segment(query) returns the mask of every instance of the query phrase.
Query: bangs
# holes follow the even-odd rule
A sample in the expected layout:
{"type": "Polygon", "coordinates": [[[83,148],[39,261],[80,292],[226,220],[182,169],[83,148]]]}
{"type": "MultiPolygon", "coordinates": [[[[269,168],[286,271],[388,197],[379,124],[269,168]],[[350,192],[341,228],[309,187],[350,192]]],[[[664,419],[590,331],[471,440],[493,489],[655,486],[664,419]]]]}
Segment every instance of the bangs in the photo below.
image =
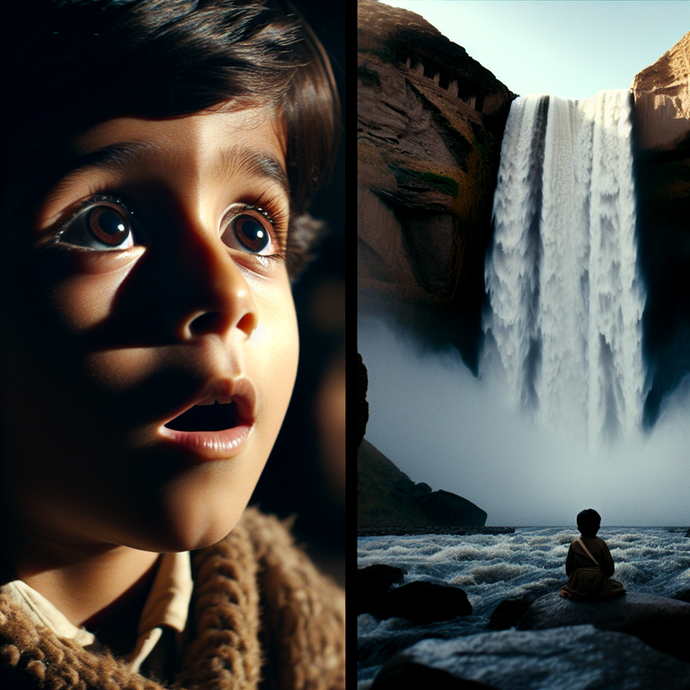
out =
{"type": "Polygon", "coordinates": [[[285,120],[287,131],[287,163],[292,205],[296,214],[304,213],[314,190],[329,177],[338,147],[339,107],[332,71],[320,43],[294,9],[286,3],[167,0],[78,0],[70,2],[10,2],[9,15],[3,25],[3,89],[7,102],[19,105],[3,111],[3,196],[7,190],[5,182],[27,166],[34,178],[37,160],[52,160],[64,143],[101,122],[123,116],[163,119],[212,109],[228,102],[237,108],[253,106],[270,107],[285,120]]]}

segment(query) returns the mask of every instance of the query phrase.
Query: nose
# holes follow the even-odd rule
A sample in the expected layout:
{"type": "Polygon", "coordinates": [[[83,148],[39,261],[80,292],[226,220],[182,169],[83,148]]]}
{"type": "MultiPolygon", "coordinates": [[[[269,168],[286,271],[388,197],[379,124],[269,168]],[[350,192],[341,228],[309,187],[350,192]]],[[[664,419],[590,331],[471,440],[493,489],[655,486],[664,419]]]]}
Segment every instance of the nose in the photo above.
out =
{"type": "Polygon", "coordinates": [[[236,331],[249,338],[258,325],[258,311],[250,288],[241,268],[230,255],[220,238],[211,236],[205,237],[196,234],[177,249],[180,254],[175,264],[180,272],[172,277],[177,286],[176,290],[179,301],[171,323],[176,341],[186,341],[208,335],[215,334],[223,337],[236,331]]]}

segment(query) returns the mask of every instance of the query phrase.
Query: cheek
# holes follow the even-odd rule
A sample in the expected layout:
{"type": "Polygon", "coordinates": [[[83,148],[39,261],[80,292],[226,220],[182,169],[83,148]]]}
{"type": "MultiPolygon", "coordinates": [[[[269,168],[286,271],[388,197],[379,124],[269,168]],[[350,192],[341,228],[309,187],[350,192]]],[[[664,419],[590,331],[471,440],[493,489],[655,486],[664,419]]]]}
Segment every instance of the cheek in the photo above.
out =
{"type": "Polygon", "coordinates": [[[277,435],[290,400],[296,377],[299,352],[299,341],[296,316],[291,296],[289,292],[285,298],[274,303],[267,309],[259,309],[259,324],[252,336],[254,353],[258,360],[254,365],[254,369],[261,378],[262,396],[270,408],[266,415],[273,425],[277,435]]]}
{"type": "Polygon", "coordinates": [[[118,290],[126,276],[126,271],[114,271],[109,273],[90,275],[79,275],[68,278],[58,284],[50,290],[47,296],[47,302],[61,324],[69,331],[75,332],[87,330],[104,322],[112,313],[118,290]]]}

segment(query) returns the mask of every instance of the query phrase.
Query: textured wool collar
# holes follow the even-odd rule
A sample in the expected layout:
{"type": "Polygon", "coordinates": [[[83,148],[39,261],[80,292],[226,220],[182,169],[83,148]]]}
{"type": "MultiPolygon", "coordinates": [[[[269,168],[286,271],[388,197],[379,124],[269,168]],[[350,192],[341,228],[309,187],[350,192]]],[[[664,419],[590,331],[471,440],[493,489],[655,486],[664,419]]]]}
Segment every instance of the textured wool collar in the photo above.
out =
{"type": "MultiPolygon", "coordinates": [[[[294,546],[289,531],[276,520],[249,509],[238,526],[220,543],[191,555],[195,585],[190,624],[192,639],[183,652],[180,670],[172,687],[189,690],[340,690],[344,689],[344,599],[342,591],[318,573],[304,554],[294,546]]],[[[129,670],[110,654],[94,654],[34,623],[5,597],[0,597],[0,685],[10,687],[58,689],[113,688],[132,690],[162,690],[163,686],[129,670]]]]}

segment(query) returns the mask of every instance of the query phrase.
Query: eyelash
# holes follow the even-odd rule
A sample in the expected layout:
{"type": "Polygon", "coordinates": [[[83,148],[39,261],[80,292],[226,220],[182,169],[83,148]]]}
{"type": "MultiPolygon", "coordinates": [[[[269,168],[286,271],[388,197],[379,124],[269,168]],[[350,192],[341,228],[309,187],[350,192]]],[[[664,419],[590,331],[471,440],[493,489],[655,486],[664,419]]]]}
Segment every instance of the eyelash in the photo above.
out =
{"type": "MultiPolygon", "coordinates": [[[[99,203],[110,204],[119,208],[129,220],[134,232],[134,228],[137,224],[134,220],[133,214],[129,209],[130,203],[123,201],[123,196],[119,194],[97,193],[91,195],[85,199],[80,200],[74,209],[65,220],[61,222],[54,234],[49,241],[49,245],[59,245],[64,235],[72,228],[79,217],[91,207],[96,207],[99,203]]],[[[84,247],[77,245],[71,245],[85,251],[117,251],[117,248],[107,250],[84,247]]]]}
{"type": "MultiPolygon", "coordinates": [[[[269,223],[272,235],[271,240],[279,251],[269,255],[249,252],[245,252],[263,263],[268,260],[279,261],[285,260],[287,252],[288,221],[289,213],[285,207],[284,203],[279,203],[278,199],[262,196],[256,204],[238,202],[231,205],[222,218],[219,230],[222,237],[233,221],[248,211],[252,211],[261,215],[269,223]]],[[[77,206],[59,226],[49,241],[49,245],[61,245],[63,237],[74,225],[78,218],[91,207],[96,207],[99,203],[110,204],[118,207],[130,221],[135,242],[140,242],[142,233],[137,231],[134,215],[129,209],[132,205],[127,201],[123,201],[123,194],[101,193],[93,194],[79,202],[77,206]]],[[[119,251],[117,247],[110,249],[98,249],[73,244],[72,246],[85,251],[119,251]]]]}
{"type": "Polygon", "coordinates": [[[273,235],[273,240],[277,248],[277,252],[269,255],[252,255],[261,260],[282,261],[286,260],[288,249],[288,234],[289,212],[284,203],[281,203],[278,197],[263,195],[254,203],[247,203],[239,202],[231,205],[221,220],[221,235],[224,233],[232,220],[247,211],[254,211],[262,215],[270,224],[273,235]],[[237,212],[232,213],[231,209],[235,206],[241,207],[237,212]]]}

